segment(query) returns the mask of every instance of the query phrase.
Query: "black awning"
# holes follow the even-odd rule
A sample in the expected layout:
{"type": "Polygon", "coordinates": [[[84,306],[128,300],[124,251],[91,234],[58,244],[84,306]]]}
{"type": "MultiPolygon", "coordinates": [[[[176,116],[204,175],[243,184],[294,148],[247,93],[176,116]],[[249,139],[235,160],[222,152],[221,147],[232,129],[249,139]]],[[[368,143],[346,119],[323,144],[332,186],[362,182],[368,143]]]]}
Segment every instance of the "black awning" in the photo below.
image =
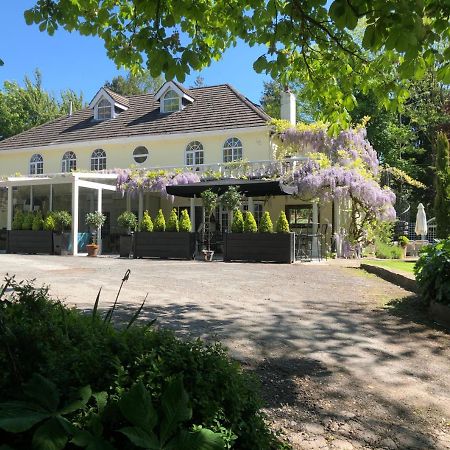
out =
{"type": "Polygon", "coordinates": [[[278,196],[291,195],[295,193],[295,188],[293,187],[282,185],[279,180],[252,180],[230,179],[221,179],[182,185],[167,186],[166,190],[168,194],[180,197],[199,197],[202,192],[209,189],[221,196],[227,190],[229,186],[237,187],[239,192],[247,197],[270,196],[278,196]]]}

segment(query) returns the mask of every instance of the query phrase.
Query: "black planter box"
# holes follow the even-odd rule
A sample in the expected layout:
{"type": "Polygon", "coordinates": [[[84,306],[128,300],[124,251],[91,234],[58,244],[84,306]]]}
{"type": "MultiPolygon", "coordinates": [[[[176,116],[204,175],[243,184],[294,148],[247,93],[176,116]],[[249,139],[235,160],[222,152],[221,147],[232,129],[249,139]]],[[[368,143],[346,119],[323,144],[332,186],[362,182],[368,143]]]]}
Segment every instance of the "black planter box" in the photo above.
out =
{"type": "Polygon", "coordinates": [[[71,234],[69,233],[63,232],[65,233],[53,233],[54,249],[54,253],[55,255],[64,256],[69,255],[70,251],[71,239],[71,234]]]}
{"type": "Polygon", "coordinates": [[[193,259],[195,251],[195,233],[181,232],[136,232],[134,236],[134,258],[150,257],[159,258],[189,259],[193,259]]]}
{"type": "Polygon", "coordinates": [[[133,236],[131,235],[122,235],[120,236],[119,247],[119,256],[123,258],[128,258],[131,256],[132,250],[133,236]]]}
{"type": "Polygon", "coordinates": [[[7,244],[6,249],[7,253],[38,254],[54,254],[53,239],[53,232],[49,231],[16,230],[10,230],[7,235],[7,244]]]}
{"type": "Polygon", "coordinates": [[[268,262],[291,263],[295,262],[295,244],[294,233],[225,233],[224,240],[224,261],[245,261],[268,262]]]}

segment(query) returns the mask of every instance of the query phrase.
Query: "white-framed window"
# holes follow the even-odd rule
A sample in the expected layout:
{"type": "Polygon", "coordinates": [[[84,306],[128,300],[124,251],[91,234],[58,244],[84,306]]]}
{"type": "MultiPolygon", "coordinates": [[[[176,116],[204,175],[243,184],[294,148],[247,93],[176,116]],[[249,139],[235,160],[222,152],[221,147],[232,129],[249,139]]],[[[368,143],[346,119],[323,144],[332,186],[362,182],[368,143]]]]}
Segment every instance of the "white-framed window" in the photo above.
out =
{"type": "Polygon", "coordinates": [[[31,158],[30,160],[30,164],[29,171],[30,175],[34,175],[43,174],[43,172],[44,164],[42,155],[38,154],[34,154],[31,158]]]}
{"type": "Polygon", "coordinates": [[[139,164],[140,164],[144,163],[147,159],[149,154],[148,149],[144,146],[138,146],[133,152],[133,157],[135,162],[139,164]]]}
{"type": "Polygon", "coordinates": [[[179,95],[173,90],[171,89],[164,95],[163,100],[163,112],[167,113],[179,111],[180,109],[180,99],[179,95]]]}
{"type": "Polygon", "coordinates": [[[91,170],[95,171],[104,170],[106,169],[106,152],[102,149],[95,149],[91,156],[91,170]]]}
{"type": "Polygon", "coordinates": [[[62,172],[65,173],[70,172],[76,170],[77,166],[77,160],[76,155],[74,152],[68,151],[63,155],[62,162],[62,172]]]}
{"type": "Polygon", "coordinates": [[[186,158],[185,158],[187,166],[199,165],[204,163],[204,154],[203,145],[198,141],[192,141],[187,145],[186,150],[186,158]]]}
{"type": "Polygon", "coordinates": [[[99,102],[97,106],[97,119],[100,120],[104,120],[111,119],[112,117],[112,107],[111,103],[107,100],[103,98],[99,102]]]}
{"type": "MultiPolygon", "coordinates": [[[[254,211],[253,214],[256,222],[258,226],[262,218],[262,216],[264,212],[264,202],[262,201],[254,201],[253,207],[254,211]]],[[[248,202],[246,202],[242,204],[242,208],[244,212],[249,210],[248,206],[248,202]]]]}
{"type": "Polygon", "coordinates": [[[223,147],[223,161],[224,163],[240,160],[242,159],[243,149],[241,141],[237,137],[233,137],[226,140],[223,147]]]}

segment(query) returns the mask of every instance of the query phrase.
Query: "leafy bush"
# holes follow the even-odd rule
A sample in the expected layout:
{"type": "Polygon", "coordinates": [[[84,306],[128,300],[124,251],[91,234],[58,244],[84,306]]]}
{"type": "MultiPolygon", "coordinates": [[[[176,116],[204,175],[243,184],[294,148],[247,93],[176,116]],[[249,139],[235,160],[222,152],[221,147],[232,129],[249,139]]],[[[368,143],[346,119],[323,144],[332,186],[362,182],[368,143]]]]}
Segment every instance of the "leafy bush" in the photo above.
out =
{"type": "Polygon", "coordinates": [[[231,229],[233,233],[243,233],[244,229],[244,221],[242,213],[239,209],[233,213],[233,220],[232,224],[231,229]]]}
{"type": "Polygon", "coordinates": [[[398,246],[396,246],[379,241],[375,241],[375,257],[382,259],[402,259],[403,255],[402,249],[398,246]]]}
{"type": "Polygon", "coordinates": [[[398,242],[401,247],[405,248],[409,242],[410,240],[405,236],[403,235],[398,237],[398,242]]]}
{"type": "Polygon", "coordinates": [[[53,213],[49,213],[45,219],[43,225],[43,229],[47,231],[55,231],[56,225],[53,213]]]}
{"type": "MultiPolygon", "coordinates": [[[[100,436],[94,430],[107,436],[115,435],[118,449],[134,448],[120,440],[116,431],[126,426],[136,427],[137,423],[125,414],[128,424],[121,416],[120,402],[134,391],[138,382],[141,393],[132,401],[136,417],[150,417],[142,409],[144,400],[150,398],[159,418],[164,413],[167,383],[182,375],[185,392],[189,397],[193,417],[181,420],[185,431],[199,430],[199,426],[220,433],[230,448],[238,450],[271,450],[284,448],[269,431],[260,410],[261,406],[253,377],[243,372],[237,363],[231,360],[220,344],[206,344],[198,340],[179,340],[172,332],[141,326],[114,328],[108,321],[104,321],[97,312],[89,316],[49,298],[47,289],[12,280],[0,289],[0,368],[0,398],[4,401],[16,400],[24,401],[29,390],[23,390],[19,380],[27,381],[38,375],[55,384],[60,394],[59,402],[55,394],[46,395],[43,382],[39,402],[53,402],[53,417],[60,415],[86,427],[84,436],[87,447],[89,440],[100,436]],[[105,408],[104,417],[91,401],[88,405],[89,409],[81,414],[75,412],[67,418],[63,407],[71,404],[71,398],[80,399],[80,389],[89,385],[105,408]]],[[[0,430],[0,442],[11,446],[16,450],[30,450],[33,431],[15,435],[0,430]]],[[[185,411],[185,395],[178,386],[177,397],[180,402],[173,410],[185,411]]]]}
{"type": "Polygon", "coordinates": [[[154,227],[153,222],[150,216],[148,211],[144,211],[143,217],[140,224],[140,231],[143,232],[153,232],[154,227]]]}
{"type": "Polygon", "coordinates": [[[201,193],[202,202],[205,210],[206,219],[209,220],[211,216],[212,212],[213,213],[217,206],[218,200],[218,194],[211,190],[212,189],[207,189],[201,193]]]}
{"type": "Polygon", "coordinates": [[[72,222],[72,217],[70,213],[66,211],[58,211],[54,213],[54,218],[56,226],[56,231],[61,232],[67,231],[70,229],[72,222]]]}
{"type": "Polygon", "coordinates": [[[181,217],[179,223],[179,231],[182,232],[191,232],[192,228],[192,225],[188,211],[184,208],[181,212],[181,217]]]}
{"type": "Polygon", "coordinates": [[[32,213],[28,212],[29,213],[25,213],[22,223],[22,230],[32,230],[34,216],[32,213]]]}
{"type": "Polygon", "coordinates": [[[436,244],[423,247],[420,253],[420,257],[415,266],[414,270],[420,293],[422,298],[427,305],[432,301],[450,305],[450,238],[441,241],[436,244]]]}
{"type": "Polygon", "coordinates": [[[227,191],[221,196],[220,201],[225,210],[230,211],[236,211],[240,208],[241,202],[241,194],[239,194],[238,189],[233,186],[229,186],[227,191]]]}
{"type": "Polygon", "coordinates": [[[119,227],[127,231],[128,233],[136,230],[138,223],[137,218],[135,214],[129,211],[126,211],[119,215],[119,216],[117,220],[117,223],[119,227]]]}
{"type": "Polygon", "coordinates": [[[32,228],[33,231],[39,231],[43,229],[43,218],[41,213],[39,212],[38,212],[34,215],[33,219],[32,228]]]}
{"type": "Polygon", "coordinates": [[[268,211],[265,211],[261,219],[261,221],[259,225],[259,232],[264,233],[273,233],[273,226],[270,215],[268,211]]]}
{"type": "Polygon", "coordinates": [[[281,211],[276,223],[276,232],[281,233],[288,233],[290,232],[288,220],[287,221],[286,215],[284,211],[281,211]]]}
{"type": "Polygon", "coordinates": [[[159,210],[156,217],[154,221],[154,231],[159,232],[164,232],[166,229],[166,224],[165,219],[163,213],[161,209],[159,209],[159,210]]]}
{"type": "Polygon", "coordinates": [[[22,230],[22,226],[24,218],[24,216],[23,212],[19,211],[15,213],[14,218],[12,224],[12,229],[15,230],[22,230]]]}
{"type": "Polygon", "coordinates": [[[94,211],[96,212],[91,212],[86,214],[85,220],[87,225],[95,229],[99,228],[103,226],[106,220],[106,216],[98,211],[94,211]]]}
{"type": "Polygon", "coordinates": [[[166,231],[171,232],[178,232],[179,230],[179,223],[176,209],[174,208],[173,208],[170,214],[167,222],[166,231]]]}
{"type": "Polygon", "coordinates": [[[244,226],[244,232],[249,233],[256,233],[257,231],[257,225],[255,219],[253,215],[250,211],[246,211],[245,213],[244,226]]]}

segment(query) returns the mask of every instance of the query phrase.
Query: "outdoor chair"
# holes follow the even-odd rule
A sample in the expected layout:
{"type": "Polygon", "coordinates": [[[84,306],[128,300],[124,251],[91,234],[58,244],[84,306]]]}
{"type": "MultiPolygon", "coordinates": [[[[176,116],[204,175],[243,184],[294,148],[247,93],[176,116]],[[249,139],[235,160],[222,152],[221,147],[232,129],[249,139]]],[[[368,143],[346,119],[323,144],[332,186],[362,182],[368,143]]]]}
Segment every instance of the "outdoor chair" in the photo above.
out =
{"type": "Polygon", "coordinates": [[[311,261],[313,256],[313,246],[316,246],[315,250],[316,250],[319,261],[323,258],[327,232],[328,224],[317,224],[317,232],[314,232],[314,224],[308,223],[296,236],[297,240],[296,255],[297,259],[305,261],[311,261]]]}

